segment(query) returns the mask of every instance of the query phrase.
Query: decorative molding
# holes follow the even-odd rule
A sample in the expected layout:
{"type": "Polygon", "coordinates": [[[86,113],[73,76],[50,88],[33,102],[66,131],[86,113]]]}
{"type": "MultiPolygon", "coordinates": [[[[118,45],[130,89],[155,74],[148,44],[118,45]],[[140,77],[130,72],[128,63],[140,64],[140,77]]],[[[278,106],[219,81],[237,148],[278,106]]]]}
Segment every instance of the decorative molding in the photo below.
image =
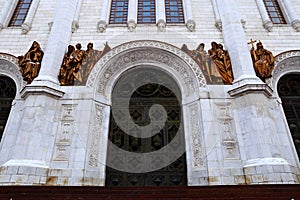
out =
{"type": "Polygon", "coordinates": [[[189,105],[189,111],[191,116],[190,119],[191,119],[190,124],[191,128],[192,146],[192,164],[193,168],[200,168],[204,166],[203,155],[203,150],[201,141],[202,141],[201,137],[199,119],[199,111],[197,103],[196,103],[189,105]]]}
{"type": "Polygon", "coordinates": [[[196,26],[196,24],[194,20],[193,19],[189,19],[186,24],[187,27],[189,31],[194,32],[195,32],[196,26]]]}
{"type": "Polygon", "coordinates": [[[72,23],[72,33],[74,33],[79,27],[79,22],[74,20],[72,23]]]}
{"type": "Polygon", "coordinates": [[[69,156],[71,143],[72,138],[74,134],[74,119],[76,107],[78,105],[68,104],[63,104],[62,106],[61,117],[61,121],[55,144],[55,151],[53,160],[56,161],[67,161],[69,160],[69,156]]]}
{"type": "Polygon", "coordinates": [[[86,85],[88,88],[92,88],[94,84],[98,84],[97,89],[99,93],[103,94],[109,80],[117,71],[124,67],[124,64],[133,63],[138,61],[143,62],[149,62],[153,61],[167,64],[168,66],[173,68],[177,70],[181,75],[186,83],[191,86],[190,89],[194,89],[195,87],[191,82],[193,78],[191,76],[188,72],[190,70],[183,64],[179,61],[184,61],[191,69],[198,80],[200,88],[206,88],[206,82],[203,73],[193,59],[185,53],[178,48],[174,46],[165,43],[154,41],[135,41],[131,42],[123,44],[114,48],[102,57],[94,67],[89,77],[86,85]],[[96,78],[100,82],[95,82],[96,78]],[[142,52],[141,49],[145,49],[142,52]]]}
{"type": "Polygon", "coordinates": [[[18,58],[12,55],[3,53],[0,53],[0,74],[7,75],[12,78],[13,78],[19,91],[26,85],[26,83],[23,79],[21,72],[19,70],[18,58]]]}
{"type": "Polygon", "coordinates": [[[165,21],[162,19],[160,19],[160,21],[159,19],[157,23],[158,31],[162,32],[165,31],[166,25],[165,21]]]}
{"type": "Polygon", "coordinates": [[[216,20],[215,25],[216,28],[221,32],[222,32],[222,24],[221,20],[216,20]]]}
{"type": "Polygon", "coordinates": [[[275,67],[273,71],[273,75],[275,73],[277,66],[281,61],[286,59],[289,58],[293,57],[300,56],[300,50],[293,50],[285,52],[279,54],[276,56],[275,57],[275,67]]]}
{"type": "Polygon", "coordinates": [[[296,19],[292,21],[291,24],[294,29],[298,32],[300,32],[300,20],[298,19],[296,19]]]}
{"type": "Polygon", "coordinates": [[[57,98],[61,98],[64,94],[64,92],[55,88],[50,87],[46,85],[34,85],[30,84],[28,85],[22,89],[20,93],[22,98],[27,98],[28,95],[33,94],[48,95],[57,98]]]}
{"type": "Polygon", "coordinates": [[[31,25],[30,23],[23,23],[21,27],[22,33],[22,34],[26,34],[30,31],[32,26],[31,25]]]}
{"type": "Polygon", "coordinates": [[[253,93],[257,92],[261,93],[262,92],[268,97],[272,96],[273,91],[267,84],[263,83],[259,84],[245,84],[232,89],[227,92],[233,97],[240,96],[241,96],[247,93],[253,93]]]}
{"type": "Polygon", "coordinates": [[[216,102],[218,113],[217,120],[218,118],[219,123],[219,127],[221,139],[221,143],[223,147],[223,151],[224,159],[238,159],[240,156],[238,147],[237,142],[237,137],[235,129],[234,120],[231,113],[231,107],[230,102],[216,102]]]}
{"type": "Polygon", "coordinates": [[[100,20],[97,24],[97,28],[100,33],[106,32],[105,31],[107,27],[107,25],[106,21],[102,20],[100,20]]]}
{"type": "Polygon", "coordinates": [[[89,160],[88,162],[90,167],[98,167],[99,156],[100,152],[99,153],[100,145],[100,139],[103,127],[104,110],[104,106],[97,104],[95,104],[94,120],[92,128],[91,143],[89,146],[89,160]]]}
{"type": "Polygon", "coordinates": [[[275,57],[275,65],[274,69],[272,73],[272,77],[269,79],[268,79],[266,83],[277,92],[277,83],[282,75],[289,73],[296,72],[300,73],[300,68],[299,70],[300,62],[300,50],[294,50],[290,51],[284,52],[275,57]]]}
{"type": "Polygon", "coordinates": [[[133,32],[137,25],[135,21],[133,20],[129,20],[127,23],[127,27],[130,32],[133,32]]]}
{"type": "Polygon", "coordinates": [[[273,24],[271,20],[267,20],[263,21],[263,27],[269,32],[271,32],[273,28],[273,24]]]}

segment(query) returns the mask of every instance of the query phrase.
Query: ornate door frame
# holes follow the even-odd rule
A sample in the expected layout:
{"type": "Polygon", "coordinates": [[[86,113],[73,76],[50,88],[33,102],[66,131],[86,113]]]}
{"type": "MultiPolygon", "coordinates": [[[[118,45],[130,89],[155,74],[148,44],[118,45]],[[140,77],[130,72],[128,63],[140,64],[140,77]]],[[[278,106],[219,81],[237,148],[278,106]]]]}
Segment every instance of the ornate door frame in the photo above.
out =
{"type": "MultiPolygon", "coordinates": [[[[89,140],[88,142],[87,169],[99,168],[101,178],[105,179],[105,165],[106,161],[109,126],[111,106],[111,96],[115,83],[123,73],[127,70],[145,65],[161,70],[174,79],[181,91],[185,139],[187,166],[187,171],[188,185],[199,185],[199,177],[207,177],[207,164],[205,158],[205,149],[203,127],[200,111],[200,99],[202,95],[206,96],[208,91],[204,77],[197,64],[186,54],[178,48],[169,44],[156,41],[133,41],[117,46],[100,59],[93,69],[88,79],[86,87],[94,89],[93,121],[90,127],[89,140]]],[[[204,185],[208,183],[201,183],[204,185]]]]}

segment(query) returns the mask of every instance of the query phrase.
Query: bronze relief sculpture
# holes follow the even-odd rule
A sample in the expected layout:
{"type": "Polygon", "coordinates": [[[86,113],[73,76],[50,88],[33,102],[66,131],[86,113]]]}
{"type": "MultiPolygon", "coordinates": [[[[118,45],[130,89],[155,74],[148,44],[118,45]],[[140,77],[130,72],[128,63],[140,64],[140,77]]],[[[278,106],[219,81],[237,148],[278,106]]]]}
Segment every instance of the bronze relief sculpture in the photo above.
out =
{"type": "Polygon", "coordinates": [[[197,50],[189,50],[187,46],[187,45],[184,44],[181,49],[193,58],[200,68],[204,74],[205,77],[208,84],[232,84],[233,80],[233,76],[231,64],[229,55],[227,50],[224,50],[222,44],[217,44],[216,42],[212,42],[211,45],[211,49],[208,50],[208,54],[204,49],[205,45],[206,44],[202,43],[195,49],[197,50]]]}
{"type": "Polygon", "coordinates": [[[269,50],[265,49],[264,48],[261,41],[259,41],[256,45],[256,49],[254,49],[254,43],[257,41],[252,39],[247,43],[252,45],[252,47],[250,51],[253,63],[254,68],[257,76],[264,82],[265,82],[266,78],[270,78],[272,76],[272,72],[274,68],[275,57],[273,55],[269,50]]]}
{"type": "Polygon", "coordinates": [[[76,51],[74,46],[70,45],[68,46],[68,50],[66,54],[64,56],[63,60],[58,77],[60,84],[63,86],[84,85],[88,78],[88,77],[94,66],[101,57],[111,49],[106,42],[103,50],[102,51],[96,50],[93,49],[93,43],[89,43],[86,50],[81,50],[81,44],[79,43],[77,44],[76,45],[76,51]]]}
{"type": "Polygon", "coordinates": [[[24,56],[18,56],[19,61],[18,61],[21,74],[22,74],[24,81],[26,81],[29,85],[33,80],[34,78],[38,76],[41,64],[41,63],[44,53],[41,48],[38,42],[34,41],[32,45],[28,51],[24,56]]]}

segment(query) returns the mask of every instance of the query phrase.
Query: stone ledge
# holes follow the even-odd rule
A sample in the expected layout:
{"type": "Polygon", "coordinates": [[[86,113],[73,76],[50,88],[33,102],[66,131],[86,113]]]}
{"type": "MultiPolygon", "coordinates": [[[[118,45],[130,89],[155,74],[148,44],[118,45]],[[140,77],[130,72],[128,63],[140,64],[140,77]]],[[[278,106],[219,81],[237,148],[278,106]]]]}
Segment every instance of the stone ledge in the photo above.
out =
{"type": "Polygon", "coordinates": [[[28,85],[22,89],[20,93],[22,98],[27,98],[28,95],[47,95],[51,97],[60,98],[64,95],[64,92],[58,89],[59,88],[50,87],[46,85],[28,85]]]}
{"type": "Polygon", "coordinates": [[[273,92],[273,90],[266,84],[246,84],[239,86],[232,89],[228,91],[229,95],[233,97],[236,97],[241,96],[245,94],[252,93],[262,93],[268,97],[271,97],[273,92]]]}

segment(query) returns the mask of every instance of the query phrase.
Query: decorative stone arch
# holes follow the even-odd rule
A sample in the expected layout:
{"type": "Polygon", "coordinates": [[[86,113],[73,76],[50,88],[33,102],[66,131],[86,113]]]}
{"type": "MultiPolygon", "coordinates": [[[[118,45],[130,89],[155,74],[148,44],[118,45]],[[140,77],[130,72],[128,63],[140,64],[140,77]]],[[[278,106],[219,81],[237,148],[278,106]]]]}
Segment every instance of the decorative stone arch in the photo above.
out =
{"type": "MultiPolygon", "coordinates": [[[[207,180],[207,169],[205,155],[204,135],[203,130],[200,107],[200,103],[199,99],[202,97],[208,97],[208,92],[206,82],[203,73],[192,58],[178,48],[169,44],[157,41],[133,41],[118,46],[114,48],[101,58],[94,67],[87,81],[86,87],[93,90],[95,102],[93,108],[93,121],[91,128],[88,145],[89,146],[87,162],[88,166],[99,168],[100,172],[105,172],[105,167],[102,163],[106,163],[106,157],[107,145],[103,140],[108,137],[109,127],[109,122],[111,99],[111,94],[115,84],[126,70],[145,66],[155,68],[163,71],[173,78],[181,91],[185,138],[186,153],[188,174],[188,185],[206,185],[203,181],[199,182],[201,178],[207,180]]],[[[106,177],[102,173],[99,177],[106,177]]]]}
{"type": "Polygon", "coordinates": [[[23,79],[21,72],[19,70],[18,58],[12,55],[4,53],[0,53],[0,75],[3,75],[9,77],[15,82],[17,90],[16,98],[18,98],[20,97],[20,93],[19,93],[21,90],[26,84],[26,83],[23,79]]]}
{"type": "Polygon", "coordinates": [[[287,74],[295,73],[299,73],[300,75],[300,50],[290,50],[292,51],[288,51],[278,54],[275,58],[275,66],[272,75],[272,77],[269,82],[272,88],[275,93],[276,97],[280,97],[278,95],[277,86],[279,81],[281,77],[287,74]]]}
{"type": "Polygon", "coordinates": [[[95,89],[95,93],[109,99],[112,90],[113,84],[116,81],[117,77],[125,71],[135,66],[141,65],[146,63],[155,66],[160,65],[161,69],[169,71],[173,77],[180,81],[182,79],[182,85],[186,85],[186,88],[180,88],[188,90],[182,92],[190,92],[200,93],[206,91],[206,82],[203,73],[193,59],[188,55],[175,46],[161,42],[144,40],[146,41],[135,41],[122,44],[114,48],[102,57],[95,66],[88,78],[86,86],[95,89]],[[191,85],[191,88],[187,87],[191,85]]]}

